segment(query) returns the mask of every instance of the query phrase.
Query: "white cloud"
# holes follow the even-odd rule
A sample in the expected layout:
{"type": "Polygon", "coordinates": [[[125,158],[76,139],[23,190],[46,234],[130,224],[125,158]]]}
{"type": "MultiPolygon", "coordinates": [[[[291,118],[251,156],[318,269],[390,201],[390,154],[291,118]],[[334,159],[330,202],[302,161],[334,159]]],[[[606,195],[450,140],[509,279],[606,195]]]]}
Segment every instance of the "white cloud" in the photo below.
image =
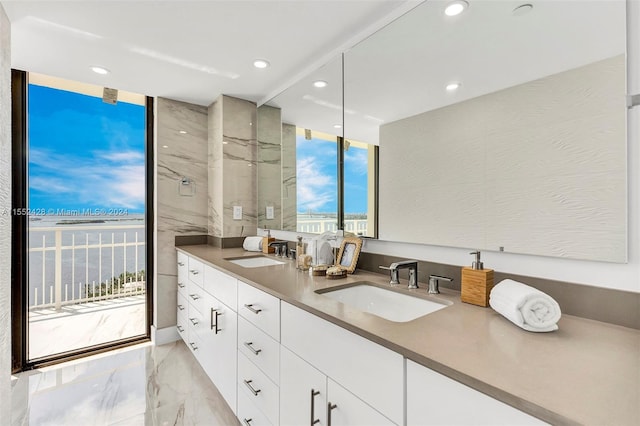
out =
{"type": "Polygon", "coordinates": [[[334,201],[335,193],[335,179],[333,176],[323,173],[316,159],[312,157],[298,158],[297,171],[297,202],[299,210],[318,210],[330,203],[334,201]]]}
{"type": "Polygon", "coordinates": [[[358,175],[366,175],[368,171],[368,154],[367,150],[363,149],[356,148],[352,148],[346,152],[344,157],[345,165],[349,167],[349,171],[358,175]]]}

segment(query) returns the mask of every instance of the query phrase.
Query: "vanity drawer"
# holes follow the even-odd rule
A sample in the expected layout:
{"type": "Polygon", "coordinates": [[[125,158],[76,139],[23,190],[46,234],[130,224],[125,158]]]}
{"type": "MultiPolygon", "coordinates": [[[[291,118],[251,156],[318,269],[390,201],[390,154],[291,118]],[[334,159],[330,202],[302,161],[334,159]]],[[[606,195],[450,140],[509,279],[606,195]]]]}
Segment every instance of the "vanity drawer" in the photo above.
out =
{"type": "Polygon", "coordinates": [[[280,300],[277,298],[238,280],[238,313],[243,317],[278,341],[280,340],[280,300]]]}
{"type": "Polygon", "coordinates": [[[279,424],[279,388],[256,366],[243,354],[238,352],[238,387],[242,390],[238,390],[238,394],[244,394],[267,418],[272,424],[279,424]]]}
{"type": "Polygon", "coordinates": [[[271,426],[272,424],[262,412],[257,407],[250,398],[243,392],[238,392],[238,401],[237,418],[243,426],[271,426]]]}
{"type": "Polygon", "coordinates": [[[186,309],[185,309],[184,313],[180,313],[182,312],[178,311],[177,318],[177,330],[180,336],[187,345],[188,345],[188,319],[186,313],[186,309]]]}
{"type": "Polygon", "coordinates": [[[188,257],[185,253],[177,252],[177,275],[178,287],[180,288],[185,286],[188,280],[188,257]]]}
{"type": "Polygon", "coordinates": [[[191,332],[192,328],[188,326],[186,335],[187,337],[186,343],[189,348],[196,358],[199,359],[200,355],[204,348],[200,338],[197,333],[191,332]]]}
{"type": "Polygon", "coordinates": [[[202,288],[192,283],[187,286],[188,293],[185,295],[185,299],[189,304],[190,308],[192,307],[197,310],[201,313],[204,313],[206,309],[206,301],[207,295],[202,288]]]}
{"type": "Polygon", "coordinates": [[[226,274],[212,267],[205,265],[204,268],[204,289],[230,308],[235,309],[237,304],[237,279],[226,274]]]}
{"type": "Polygon", "coordinates": [[[188,276],[191,281],[201,287],[203,287],[204,271],[204,264],[201,262],[189,256],[188,261],[188,276]]]}
{"type": "Polygon", "coordinates": [[[177,297],[177,311],[178,315],[182,314],[182,315],[186,316],[188,312],[188,300],[186,294],[181,292],[178,292],[177,297]]]}
{"type": "Polygon", "coordinates": [[[240,317],[238,321],[238,347],[239,351],[246,355],[247,358],[257,366],[275,383],[279,383],[279,343],[245,319],[240,317]]]}

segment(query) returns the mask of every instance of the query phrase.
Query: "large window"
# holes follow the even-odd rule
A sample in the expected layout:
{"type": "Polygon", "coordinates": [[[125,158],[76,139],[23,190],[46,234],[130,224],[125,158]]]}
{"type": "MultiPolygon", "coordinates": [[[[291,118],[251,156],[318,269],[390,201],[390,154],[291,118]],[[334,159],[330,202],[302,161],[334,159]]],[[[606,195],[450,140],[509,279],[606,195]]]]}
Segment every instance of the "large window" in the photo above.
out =
{"type": "Polygon", "coordinates": [[[26,240],[21,255],[24,266],[21,282],[24,340],[22,359],[29,365],[140,338],[149,338],[150,246],[147,199],[151,188],[148,179],[148,123],[147,98],[141,95],[119,92],[115,104],[102,98],[103,88],[30,73],[26,93],[26,139],[19,146],[27,160],[22,184],[14,190],[24,192],[24,203],[14,209],[14,216],[22,216],[19,233],[26,240]]]}

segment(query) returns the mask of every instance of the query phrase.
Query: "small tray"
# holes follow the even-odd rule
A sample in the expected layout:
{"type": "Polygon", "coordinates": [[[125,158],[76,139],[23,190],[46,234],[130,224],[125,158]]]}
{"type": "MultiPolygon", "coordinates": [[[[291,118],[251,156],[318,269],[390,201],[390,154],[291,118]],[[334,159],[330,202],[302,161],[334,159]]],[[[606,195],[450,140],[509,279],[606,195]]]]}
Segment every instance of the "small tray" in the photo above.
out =
{"type": "Polygon", "coordinates": [[[337,274],[326,274],[326,278],[336,280],[334,279],[339,279],[347,277],[347,270],[342,268],[341,273],[337,274]]]}
{"type": "Polygon", "coordinates": [[[325,266],[317,266],[311,268],[311,272],[312,276],[325,276],[327,272],[327,267],[325,266]]]}

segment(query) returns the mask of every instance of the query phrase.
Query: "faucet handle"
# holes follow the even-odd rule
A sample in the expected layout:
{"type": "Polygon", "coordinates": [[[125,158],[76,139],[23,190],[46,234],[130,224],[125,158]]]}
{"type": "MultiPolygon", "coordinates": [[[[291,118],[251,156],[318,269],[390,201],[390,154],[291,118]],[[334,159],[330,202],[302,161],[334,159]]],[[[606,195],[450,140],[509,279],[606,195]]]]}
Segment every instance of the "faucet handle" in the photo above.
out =
{"type": "Polygon", "coordinates": [[[430,275],[429,278],[428,294],[438,294],[440,293],[439,288],[439,280],[451,282],[454,279],[447,277],[435,275],[430,275]]]}
{"type": "Polygon", "coordinates": [[[385,270],[389,270],[390,272],[390,284],[399,284],[398,273],[397,269],[381,265],[380,264],[379,268],[385,270]]]}

